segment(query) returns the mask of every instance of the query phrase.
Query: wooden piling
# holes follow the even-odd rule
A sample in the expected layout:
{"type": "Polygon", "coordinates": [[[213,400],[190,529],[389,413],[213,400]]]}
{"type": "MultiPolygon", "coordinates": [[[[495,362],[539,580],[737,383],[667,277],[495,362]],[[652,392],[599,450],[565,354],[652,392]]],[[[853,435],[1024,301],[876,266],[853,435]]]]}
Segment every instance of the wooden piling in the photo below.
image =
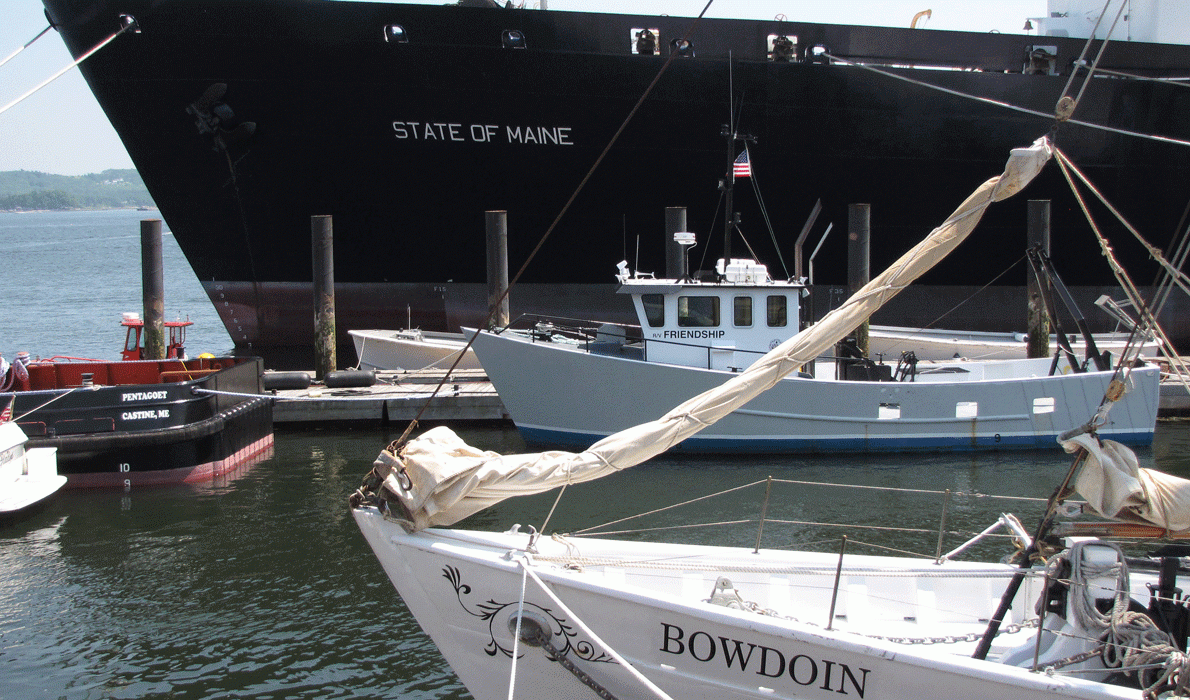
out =
{"type": "MultiPolygon", "coordinates": [[[[848,210],[847,280],[850,293],[854,294],[870,281],[870,204],[850,204],[848,210]]],[[[867,357],[870,349],[869,328],[871,322],[865,321],[854,333],[858,347],[862,356],[867,357]]]]}
{"type": "Polygon", "coordinates": [[[164,297],[162,243],[162,221],[158,219],[147,219],[140,222],[142,262],[142,289],[144,320],[144,348],[141,359],[164,359],[166,350],[164,322],[164,297]]]}
{"type": "Polygon", "coordinates": [[[311,221],[314,303],[315,311],[314,325],[315,329],[314,347],[315,355],[315,375],[318,380],[324,380],[327,374],[337,369],[336,345],[335,300],[333,265],[333,224],[331,215],[313,215],[311,221]]]}
{"type": "Polygon", "coordinates": [[[504,328],[510,323],[510,309],[509,298],[505,293],[509,284],[507,211],[501,210],[486,211],[488,307],[492,314],[491,325],[497,328],[504,328]]]}
{"type": "MultiPolygon", "coordinates": [[[[1030,265],[1027,278],[1027,357],[1032,358],[1050,357],[1050,325],[1040,281],[1030,265]]],[[[1039,245],[1048,256],[1050,248],[1050,219],[1051,209],[1049,200],[1029,200],[1027,212],[1027,248],[1039,245]]]]}

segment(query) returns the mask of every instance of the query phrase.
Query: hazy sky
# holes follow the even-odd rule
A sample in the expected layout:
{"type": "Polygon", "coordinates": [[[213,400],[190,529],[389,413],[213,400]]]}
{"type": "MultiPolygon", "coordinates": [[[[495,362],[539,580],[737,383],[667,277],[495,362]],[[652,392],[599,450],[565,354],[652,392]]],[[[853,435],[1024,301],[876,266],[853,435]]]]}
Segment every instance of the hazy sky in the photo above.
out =
{"type": "MultiPolygon", "coordinates": [[[[23,169],[70,175],[98,172],[110,168],[133,167],[130,159],[78,71],[74,69],[0,116],[0,171],[23,169]]],[[[941,30],[999,31],[1005,33],[1022,33],[1025,18],[1044,16],[1047,0],[715,0],[709,16],[771,18],[781,13],[791,20],[908,27],[914,15],[921,10],[932,9],[932,18],[919,23],[919,28],[941,30]]],[[[52,31],[0,68],[0,109],[71,62],[71,58],[60,38],[52,31]]],[[[48,25],[40,0],[3,0],[4,16],[0,26],[0,60],[26,43],[48,25]]],[[[628,11],[645,14],[695,15],[704,7],[706,0],[548,0],[549,9],[572,10],[628,11]]],[[[528,5],[537,5],[540,0],[529,0],[528,5]]]]}

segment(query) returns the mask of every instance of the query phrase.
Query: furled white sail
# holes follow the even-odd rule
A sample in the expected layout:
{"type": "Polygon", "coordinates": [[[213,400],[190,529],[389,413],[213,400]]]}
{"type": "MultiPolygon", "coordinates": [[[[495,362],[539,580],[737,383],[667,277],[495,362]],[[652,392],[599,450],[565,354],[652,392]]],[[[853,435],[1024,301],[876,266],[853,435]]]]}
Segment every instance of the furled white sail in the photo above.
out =
{"type": "Polygon", "coordinates": [[[1111,440],[1100,440],[1090,434],[1082,434],[1061,443],[1067,451],[1073,453],[1080,449],[1086,452],[1085,462],[1074,482],[1074,489],[1102,516],[1129,522],[1155,525],[1171,532],[1180,532],[1190,529],[1190,481],[1154,470],[1139,467],[1139,462],[1133,451],[1126,446],[1111,440]]]}
{"type": "Polygon", "coordinates": [[[818,323],[793,336],[727,382],[681,404],[658,419],[611,435],[581,453],[553,452],[504,456],[470,447],[447,428],[436,428],[408,442],[395,454],[386,450],[376,460],[374,475],[383,480],[382,495],[390,506],[390,516],[400,519],[407,530],[416,531],[426,527],[449,525],[509,497],[543,492],[570,483],[586,482],[643,462],[663,452],[735,410],[795,370],[808,363],[864,322],[873,312],[945,257],[972,232],[990,203],[1015,195],[1033,179],[1052,155],[1048,139],[1042,138],[1029,147],[1013,150],[1003,173],[985,182],[929,236],[818,323]]]}

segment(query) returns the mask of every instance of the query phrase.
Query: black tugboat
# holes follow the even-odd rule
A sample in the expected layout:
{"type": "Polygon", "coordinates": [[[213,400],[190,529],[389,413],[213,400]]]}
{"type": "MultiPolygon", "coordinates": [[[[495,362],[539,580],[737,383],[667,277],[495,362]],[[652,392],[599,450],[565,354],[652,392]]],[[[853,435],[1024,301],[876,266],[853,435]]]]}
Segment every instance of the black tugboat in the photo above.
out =
{"type": "MultiPolygon", "coordinates": [[[[128,487],[209,480],[269,456],[273,446],[272,397],[262,394],[262,362],[259,358],[202,356],[187,360],[177,328],[183,324],[174,323],[167,360],[143,360],[125,345],[125,360],[111,361],[57,356],[46,360],[31,359],[27,353],[19,353],[14,363],[0,369],[0,406],[9,406],[12,419],[28,437],[28,448],[57,447],[58,473],[67,476],[67,487],[128,487]]],[[[140,320],[125,317],[123,325],[129,328],[129,337],[139,337],[140,320]]]]}

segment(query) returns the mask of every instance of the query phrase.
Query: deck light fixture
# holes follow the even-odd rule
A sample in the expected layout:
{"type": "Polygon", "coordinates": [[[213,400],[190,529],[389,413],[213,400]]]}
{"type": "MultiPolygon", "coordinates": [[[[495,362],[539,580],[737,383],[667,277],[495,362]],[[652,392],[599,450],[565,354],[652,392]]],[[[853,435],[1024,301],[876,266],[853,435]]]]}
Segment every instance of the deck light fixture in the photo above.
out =
{"type": "Polygon", "coordinates": [[[693,43],[684,39],[675,39],[670,42],[671,52],[675,52],[682,58],[691,58],[695,57],[695,52],[693,43]]]}
{"type": "Polygon", "coordinates": [[[503,47],[513,49],[523,49],[527,48],[526,39],[523,33],[519,30],[504,30],[501,35],[503,47]]]}
{"type": "Polygon", "coordinates": [[[385,41],[389,43],[408,43],[408,35],[402,25],[396,24],[390,24],[385,27],[384,34],[385,41]]]}

